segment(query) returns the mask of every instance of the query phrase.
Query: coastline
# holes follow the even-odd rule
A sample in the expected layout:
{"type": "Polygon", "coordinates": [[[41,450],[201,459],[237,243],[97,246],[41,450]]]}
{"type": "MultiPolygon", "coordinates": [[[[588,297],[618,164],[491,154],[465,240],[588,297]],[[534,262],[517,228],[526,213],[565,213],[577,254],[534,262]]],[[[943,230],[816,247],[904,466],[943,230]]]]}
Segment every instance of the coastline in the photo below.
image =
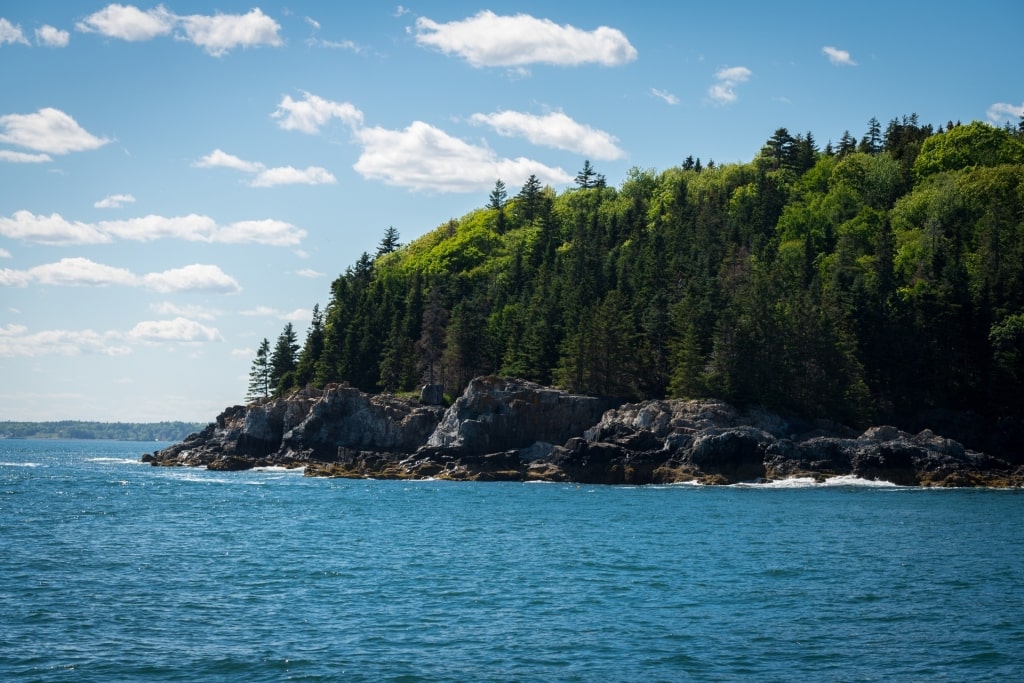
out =
{"type": "Polygon", "coordinates": [[[1007,459],[966,448],[962,443],[925,429],[913,434],[883,424],[858,432],[838,424],[795,421],[760,409],[740,409],[718,400],[657,400],[617,405],[599,398],[572,394],[518,379],[479,376],[448,409],[390,395],[371,395],[343,385],[297,391],[288,397],[225,409],[213,424],[167,448],[143,456],[143,461],[156,466],[200,466],[222,471],[271,466],[302,467],[307,476],[386,479],[438,479],[460,481],[571,482],[593,484],[698,484],[727,485],[748,482],[773,482],[805,478],[820,482],[846,475],[903,486],[1018,488],[1024,486],[1024,459],[1007,459]]]}

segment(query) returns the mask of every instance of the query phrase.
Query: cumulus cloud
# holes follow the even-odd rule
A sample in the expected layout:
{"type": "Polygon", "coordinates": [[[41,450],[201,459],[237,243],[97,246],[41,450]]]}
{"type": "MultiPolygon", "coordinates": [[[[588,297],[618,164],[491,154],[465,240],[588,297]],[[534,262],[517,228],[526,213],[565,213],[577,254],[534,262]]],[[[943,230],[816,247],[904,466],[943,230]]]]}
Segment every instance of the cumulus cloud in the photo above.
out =
{"type": "Polygon", "coordinates": [[[220,167],[233,169],[249,173],[256,173],[264,168],[263,164],[256,162],[245,161],[236,156],[227,153],[218,148],[212,152],[193,163],[193,166],[203,168],[215,168],[220,167]]]}
{"type": "Polygon", "coordinates": [[[94,208],[119,208],[126,203],[134,203],[136,200],[134,196],[130,194],[113,194],[115,195],[110,195],[94,203],[94,208]]]}
{"type": "Polygon", "coordinates": [[[131,348],[123,343],[123,334],[116,332],[97,332],[89,329],[83,330],[46,330],[32,333],[26,326],[13,324],[0,327],[0,356],[9,357],[37,357],[54,355],[75,356],[91,353],[112,356],[119,356],[131,353],[131,348]]]}
{"type": "Polygon", "coordinates": [[[180,16],[174,14],[161,5],[145,12],[131,5],[112,4],[76,23],[76,29],[82,32],[93,33],[128,41],[143,41],[174,33],[177,39],[193,43],[213,56],[219,57],[238,47],[279,46],[284,44],[279,35],[280,25],[256,7],[245,14],[186,15],[180,16]]]}
{"type": "Polygon", "coordinates": [[[850,52],[830,46],[822,47],[822,53],[827,56],[829,60],[833,65],[846,66],[855,66],[858,64],[851,57],[850,52]]]}
{"type": "Polygon", "coordinates": [[[27,45],[29,44],[22,31],[20,25],[15,25],[5,18],[0,18],[0,46],[8,43],[13,44],[17,43],[27,45]]]}
{"type": "Polygon", "coordinates": [[[334,184],[338,181],[330,172],[321,167],[310,166],[304,169],[297,169],[290,166],[265,169],[260,172],[254,180],[250,183],[252,187],[272,187],[280,185],[297,184],[317,185],[324,184],[334,184]]]}
{"type": "Polygon", "coordinates": [[[415,25],[415,39],[418,44],[435,48],[448,55],[456,55],[475,67],[503,66],[520,67],[538,63],[566,66],[594,63],[606,66],[616,66],[635,60],[638,53],[621,31],[604,26],[588,31],[523,14],[500,16],[488,10],[484,10],[467,19],[445,23],[439,23],[425,17],[418,18],[415,25]]]}
{"type": "Polygon", "coordinates": [[[158,36],[170,34],[176,24],[176,17],[161,5],[144,12],[136,7],[129,5],[111,4],[87,17],[76,24],[76,29],[81,32],[101,34],[105,36],[133,42],[149,40],[158,36]]]}
{"type": "Polygon", "coordinates": [[[224,293],[234,293],[242,290],[236,280],[213,265],[194,264],[180,268],[159,272],[138,275],[127,269],[101,264],[82,257],[71,257],[54,263],[44,264],[24,270],[0,269],[0,285],[24,287],[33,284],[56,286],[120,286],[148,288],[163,293],[186,291],[204,291],[224,293]]]}
{"type": "Polygon", "coordinates": [[[324,99],[303,91],[304,99],[298,102],[285,94],[276,111],[270,115],[277,120],[279,127],[285,130],[295,130],[309,134],[315,134],[332,119],[336,118],[353,127],[360,127],[363,123],[363,113],[351,104],[346,102],[340,103],[324,99]]]}
{"type": "Polygon", "coordinates": [[[503,178],[508,183],[521,184],[532,174],[546,184],[562,184],[570,182],[573,177],[560,168],[552,168],[539,162],[521,157],[515,159],[501,158],[488,147],[470,144],[424,122],[415,121],[403,130],[391,130],[378,127],[364,128],[357,131],[357,138],[364,149],[353,168],[364,177],[382,181],[390,185],[435,192],[466,192],[479,191],[492,186],[496,178],[503,178]]]}
{"type": "Polygon", "coordinates": [[[1006,103],[995,103],[988,108],[987,113],[987,118],[991,121],[997,123],[1003,121],[1019,122],[1024,115],[1024,103],[1017,105],[1006,103]]]}
{"type": "Polygon", "coordinates": [[[279,46],[283,44],[279,35],[280,25],[258,8],[254,8],[244,15],[235,15],[219,14],[211,16],[203,15],[191,15],[178,18],[187,40],[204,49],[209,55],[220,57],[236,47],[279,46]]]}
{"type": "Polygon", "coordinates": [[[337,182],[336,178],[328,171],[321,167],[310,166],[305,169],[297,169],[291,166],[267,168],[262,163],[243,160],[237,157],[218,149],[196,162],[192,166],[207,168],[224,167],[257,175],[248,184],[253,187],[271,187],[290,184],[305,184],[309,185],[332,184],[337,182]]]}
{"type": "Polygon", "coordinates": [[[735,91],[736,86],[747,81],[752,75],[752,71],[744,66],[719,69],[714,75],[716,82],[709,89],[708,94],[712,101],[718,104],[728,104],[734,102],[738,97],[735,91]]]}
{"type": "Polygon", "coordinates": [[[166,238],[197,242],[236,244],[256,243],[272,246],[296,246],[306,236],[307,232],[289,223],[272,219],[240,221],[221,226],[208,216],[193,214],[175,217],[154,215],[115,221],[103,221],[92,223],[65,220],[60,214],[37,215],[25,210],[19,210],[10,217],[0,217],[0,236],[48,245],[95,244],[108,243],[117,238],[143,242],[166,238]]]}
{"type": "Polygon", "coordinates": [[[540,145],[573,152],[593,158],[609,160],[622,158],[626,153],[616,144],[617,138],[605,132],[577,122],[562,112],[555,112],[540,116],[514,111],[503,111],[489,114],[474,114],[469,120],[475,124],[484,124],[491,127],[500,135],[508,137],[523,137],[533,144],[540,145]]]}
{"type": "Polygon", "coordinates": [[[52,159],[48,154],[34,154],[4,150],[0,150],[0,161],[12,163],[42,163],[51,161],[52,159]]]}
{"type": "Polygon", "coordinates": [[[150,342],[204,342],[223,341],[223,337],[216,328],[206,326],[184,317],[177,317],[171,320],[149,321],[138,322],[128,333],[129,339],[150,342]]]}
{"type": "MultiPolygon", "coordinates": [[[[377,126],[364,127],[362,112],[350,103],[333,102],[304,92],[305,99],[297,102],[286,96],[274,115],[282,128],[316,134],[331,118],[338,118],[351,126],[354,142],[362,148],[353,169],[365,178],[415,190],[439,192],[474,192],[490,188],[498,177],[512,184],[522,183],[533,173],[544,183],[556,185],[570,182],[574,178],[562,169],[521,157],[515,159],[501,158],[488,146],[470,144],[422,121],[415,121],[403,130],[392,130],[377,126]]],[[[564,117],[571,124],[545,137],[542,132],[533,131],[537,122],[521,118],[515,131],[525,136],[528,131],[546,144],[561,143],[570,145],[574,134],[576,146],[585,142],[609,155],[615,146],[615,139],[605,133],[581,126],[564,117]]],[[[510,122],[508,130],[514,130],[510,122]]]]}
{"type": "Polygon", "coordinates": [[[68,221],[56,212],[48,216],[36,215],[24,210],[15,212],[11,217],[0,217],[0,235],[12,239],[51,245],[90,244],[99,244],[112,242],[112,237],[100,230],[94,225],[77,221],[68,221]]]}
{"type": "Polygon", "coordinates": [[[150,309],[156,313],[162,315],[180,316],[189,318],[209,321],[217,318],[221,313],[218,311],[201,306],[195,305],[181,305],[168,301],[164,301],[150,305],[150,309]]]}
{"type": "Polygon", "coordinates": [[[14,145],[49,154],[65,154],[69,152],[92,150],[107,144],[111,140],[93,135],[82,128],[71,116],[60,110],[48,107],[31,114],[8,114],[0,117],[0,142],[14,145]]]}
{"type": "Polygon", "coordinates": [[[63,48],[69,44],[70,36],[68,31],[58,29],[49,25],[45,25],[35,30],[36,42],[40,45],[47,47],[63,48]]]}

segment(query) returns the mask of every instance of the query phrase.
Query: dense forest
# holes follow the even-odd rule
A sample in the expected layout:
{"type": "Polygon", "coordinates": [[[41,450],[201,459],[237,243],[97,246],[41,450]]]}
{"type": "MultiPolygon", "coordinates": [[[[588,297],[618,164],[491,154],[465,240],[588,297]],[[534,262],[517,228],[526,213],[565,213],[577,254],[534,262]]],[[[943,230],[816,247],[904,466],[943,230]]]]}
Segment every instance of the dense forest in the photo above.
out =
{"type": "Polygon", "coordinates": [[[204,424],[183,422],[133,423],[77,421],[30,422],[0,421],[0,438],[87,439],[119,440],[124,441],[179,441],[203,428],[204,424]]]}
{"type": "Polygon", "coordinates": [[[333,281],[325,310],[317,309],[302,345],[289,323],[273,345],[265,339],[252,368],[249,399],[286,392],[293,387],[345,382],[368,392],[412,390],[424,383],[441,383],[452,397],[474,376],[497,372],[588,394],[624,398],[715,397],[803,416],[829,418],[855,425],[940,408],[992,415],[1021,414],[1024,388],[1024,127],[981,124],[922,125],[914,115],[891,120],[884,128],[874,117],[860,140],[849,133],[820,149],[813,135],[777,129],[750,163],[722,165],[691,159],[661,172],[633,168],[617,190],[586,161],[573,187],[559,194],[532,177],[514,194],[498,179],[484,207],[402,246],[393,227],[386,230],[375,255],[365,254],[333,281]]]}

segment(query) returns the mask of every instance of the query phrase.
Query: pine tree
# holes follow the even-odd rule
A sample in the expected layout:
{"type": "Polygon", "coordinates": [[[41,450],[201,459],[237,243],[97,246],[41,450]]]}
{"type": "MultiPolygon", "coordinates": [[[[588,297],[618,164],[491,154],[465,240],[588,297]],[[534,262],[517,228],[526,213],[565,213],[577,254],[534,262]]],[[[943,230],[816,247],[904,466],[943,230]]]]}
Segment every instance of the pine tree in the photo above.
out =
{"type": "Polygon", "coordinates": [[[444,349],[445,333],[448,322],[448,314],[441,301],[441,290],[438,284],[431,288],[428,302],[424,310],[422,319],[421,334],[416,346],[420,356],[420,367],[425,381],[429,384],[435,384],[439,376],[438,366],[443,356],[444,349]]]}
{"type": "Polygon", "coordinates": [[[588,189],[596,186],[596,172],[593,168],[589,160],[585,160],[584,166],[576,176],[575,181],[580,189],[588,189]]]}
{"type": "Polygon", "coordinates": [[[268,339],[264,338],[260,344],[250,370],[248,389],[246,399],[249,403],[270,396],[270,369],[269,358],[270,348],[268,339]]]}
{"type": "Polygon", "coordinates": [[[269,384],[276,394],[291,388],[291,383],[294,379],[294,372],[297,366],[297,356],[299,349],[295,332],[292,323],[288,322],[283,329],[277,340],[269,361],[269,384]]]}
{"type": "Polygon", "coordinates": [[[381,240],[376,253],[377,258],[395,251],[399,248],[399,233],[393,226],[389,226],[386,230],[384,235],[381,240]]]}

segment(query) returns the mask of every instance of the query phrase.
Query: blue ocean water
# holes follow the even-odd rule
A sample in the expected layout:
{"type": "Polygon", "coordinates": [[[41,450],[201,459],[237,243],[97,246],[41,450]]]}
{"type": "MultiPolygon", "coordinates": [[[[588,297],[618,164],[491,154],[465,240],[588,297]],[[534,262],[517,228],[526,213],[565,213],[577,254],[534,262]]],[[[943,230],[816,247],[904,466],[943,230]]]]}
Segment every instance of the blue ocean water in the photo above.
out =
{"type": "Polygon", "coordinates": [[[141,453],[164,444],[0,440],[0,681],[907,681],[1012,681],[1024,678],[1024,491],[920,490],[868,484],[817,486],[799,482],[765,487],[615,487],[539,484],[361,481],[304,478],[296,471],[268,470],[232,473],[156,468],[138,463],[141,453]]]}

